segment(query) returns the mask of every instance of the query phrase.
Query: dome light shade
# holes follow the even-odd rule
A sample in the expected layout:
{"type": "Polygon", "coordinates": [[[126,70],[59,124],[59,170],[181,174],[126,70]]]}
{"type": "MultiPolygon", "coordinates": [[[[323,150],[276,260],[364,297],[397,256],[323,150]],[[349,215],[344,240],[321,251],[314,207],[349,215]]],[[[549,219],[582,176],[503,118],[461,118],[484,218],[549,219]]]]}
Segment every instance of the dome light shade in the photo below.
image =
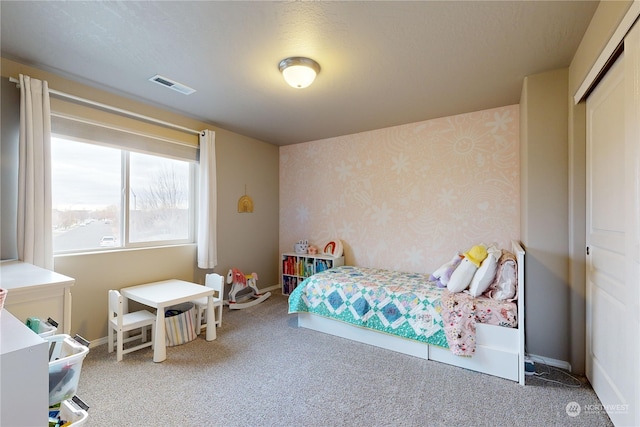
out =
{"type": "Polygon", "coordinates": [[[301,57],[291,57],[282,60],[279,64],[279,69],[282,73],[285,80],[289,85],[295,88],[305,88],[312,84],[316,76],[320,71],[320,67],[318,63],[312,59],[301,57]]]}

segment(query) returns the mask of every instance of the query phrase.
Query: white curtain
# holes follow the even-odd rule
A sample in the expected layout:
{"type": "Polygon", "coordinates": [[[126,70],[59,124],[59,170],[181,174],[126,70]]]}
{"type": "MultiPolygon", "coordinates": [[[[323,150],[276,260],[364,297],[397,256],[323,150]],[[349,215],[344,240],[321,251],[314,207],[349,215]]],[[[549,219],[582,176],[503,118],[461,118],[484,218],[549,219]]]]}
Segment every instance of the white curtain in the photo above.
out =
{"type": "Polygon", "coordinates": [[[198,216],[197,257],[198,267],[202,269],[213,269],[217,264],[217,238],[216,234],[217,216],[216,166],[215,145],[215,132],[209,130],[205,130],[200,134],[199,141],[200,154],[199,161],[199,193],[198,216]]]}
{"type": "Polygon", "coordinates": [[[19,83],[21,92],[18,185],[17,231],[18,259],[46,269],[53,270],[52,229],[51,168],[51,126],[49,92],[47,83],[21,74],[19,83]]]}

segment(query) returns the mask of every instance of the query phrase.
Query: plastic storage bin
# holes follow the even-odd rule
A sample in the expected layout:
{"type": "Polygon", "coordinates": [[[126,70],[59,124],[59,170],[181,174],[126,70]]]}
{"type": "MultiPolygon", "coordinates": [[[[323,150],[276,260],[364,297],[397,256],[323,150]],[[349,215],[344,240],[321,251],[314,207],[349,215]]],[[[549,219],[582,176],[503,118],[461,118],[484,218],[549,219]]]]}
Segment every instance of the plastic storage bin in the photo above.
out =
{"type": "Polygon", "coordinates": [[[57,330],[57,327],[45,322],[41,322],[39,326],[39,330],[38,335],[44,338],[50,336],[54,335],[57,330]]]}
{"type": "Polygon", "coordinates": [[[90,348],[76,341],[68,335],[61,334],[43,338],[49,342],[49,406],[54,405],[65,400],[72,398],[76,393],[78,385],[83,361],[90,348]]]}
{"type": "Polygon", "coordinates": [[[34,317],[29,317],[26,322],[26,325],[40,336],[44,338],[55,334],[56,330],[57,332],[58,323],[50,318],[45,321],[34,317]]]}
{"type": "Polygon", "coordinates": [[[68,426],[66,425],[80,426],[84,425],[88,417],[88,412],[79,406],[72,400],[65,400],[60,403],[60,407],[56,409],[52,408],[49,409],[49,425],[61,425],[68,426]],[[57,419],[57,423],[53,421],[57,419]]]}

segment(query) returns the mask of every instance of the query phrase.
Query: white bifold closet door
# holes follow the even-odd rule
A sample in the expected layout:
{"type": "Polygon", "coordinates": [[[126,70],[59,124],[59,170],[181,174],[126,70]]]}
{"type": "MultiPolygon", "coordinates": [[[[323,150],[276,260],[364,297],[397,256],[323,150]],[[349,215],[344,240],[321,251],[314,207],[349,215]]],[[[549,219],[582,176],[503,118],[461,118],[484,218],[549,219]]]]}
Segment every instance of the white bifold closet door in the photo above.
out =
{"type": "Polygon", "coordinates": [[[586,360],[587,376],[613,423],[618,426],[640,426],[640,289],[639,260],[640,244],[640,184],[640,92],[638,88],[640,79],[640,25],[636,25],[625,39],[624,51],[587,99],[587,228],[586,232],[587,248],[586,298],[587,338],[586,360]]]}

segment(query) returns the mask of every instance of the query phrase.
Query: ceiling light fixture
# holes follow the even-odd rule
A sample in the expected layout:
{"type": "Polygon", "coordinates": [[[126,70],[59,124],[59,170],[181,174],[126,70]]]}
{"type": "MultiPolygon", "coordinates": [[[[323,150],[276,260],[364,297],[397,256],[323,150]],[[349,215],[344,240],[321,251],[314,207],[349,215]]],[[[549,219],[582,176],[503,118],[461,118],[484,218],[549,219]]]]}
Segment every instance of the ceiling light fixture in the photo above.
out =
{"type": "Polygon", "coordinates": [[[295,88],[305,88],[312,84],[316,76],[320,71],[320,65],[315,61],[309,58],[301,57],[289,57],[279,62],[279,69],[282,73],[285,80],[289,85],[295,88]]]}

